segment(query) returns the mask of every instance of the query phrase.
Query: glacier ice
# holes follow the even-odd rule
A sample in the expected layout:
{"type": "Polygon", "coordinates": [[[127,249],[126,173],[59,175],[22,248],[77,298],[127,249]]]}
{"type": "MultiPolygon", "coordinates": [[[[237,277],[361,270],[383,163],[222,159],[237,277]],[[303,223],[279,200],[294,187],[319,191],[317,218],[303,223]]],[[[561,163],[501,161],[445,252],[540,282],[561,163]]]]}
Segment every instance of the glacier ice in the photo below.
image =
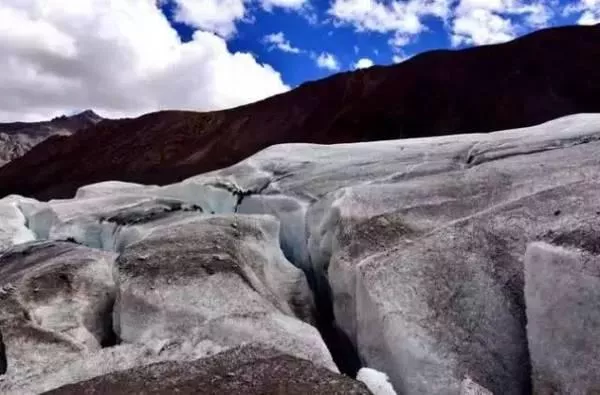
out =
{"type": "Polygon", "coordinates": [[[149,344],[161,339],[210,339],[226,348],[248,342],[267,343],[287,353],[311,360],[332,370],[336,369],[326,348],[315,328],[309,325],[313,320],[313,300],[303,274],[286,260],[278,246],[279,223],[270,217],[238,215],[233,217],[227,216],[201,216],[185,222],[161,227],[140,241],[125,248],[117,261],[119,289],[115,310],[115,329],[125,342],[149,344]]]}
{"type": "Polygon", "coordinates": [[[386,374],[376,370],[369,368],[361,368],[358,372],[356,379],[365,383],[373,395],[395,395],[397,394],[393,388],[386,374]]]}
{"type": "Polygon", "coordinates": [[[13,245],[28,242],[36,239],[36,235],[28,226],[28,219],[21,208],[21,205],[30,205],[35,201],[31,199],[27,199],[13,195],[0,199],[0,252],[5,249],[13,245]]]}
{"type": "MultiPolygon", "coordinates": [[[[136,262],[149,270],[132,275],[122,268],[116,273],[121,298],[117,314],[119,329],[128,342],[138,342],[154,350],[168,349],[169,338],[181,339],[190,322],[196,323],[193,343],[206,334],[223,348],[241,340],[280,343],[286,334],[294,339],[285,351],[333,367],[312,325],[306,282],[290,262],[306,272],[315,292],[330,293],[335,322],[353,342],[365,367],[386,373],[397,393],[460,393],[465,376],[492,393],[520,394],[526,391],[536,370],[535,355],[527,347],[531,344],[526,295],[527,263],[524,253],[531,242],[542,241],[594,255],[593,243],[577,244],[584,229],[596,229],[598,216],[597,198],[600,194],[600,162],[596,154],[600,146],[600,115],[579,114],[529,128],[491,133],[338,145],[289,144],[270,147],[236,165],[162,187],[116,182],[101,183],[80,188],[75,199],[38,202],[12,197],[1,199],[0,248],[35,239],[62,239],[121,254],[120,262],[136,262]],[[197,273],[185,280],[167,276],[169,271],[201,270],[186,261],[179,266],[178,248],[205,269],[225,267],[238,272],[197,273]],[[291,289],[301,293],[303,302],[291,302],[291,289]],[[152,287],[157,283],[164,292],[164,301],[152,287]],[[253,315],[236,316],[236,312],[251,309],[253,315]],[[185,298],[195,294],[193,304],[185,298]]],[[[541,290],[548,278],[535,276],[541,290]]]]}
{"type": "Polygon", "coordinates": [[[527,311],[527,332],[532,363],[532,375],[534,393],[549,393],[579,394],[592,393],[600,384],[600,364],[598,360],[600,345],[597,334],[600,327],[600,253],[598,233],[600,229],[588,226],[575,233],[574,238],[564,234],[555,234],[551,244],[544,242],[536,242],[529,245],[525,255],[525,292],[527,311]],[[569,245],[568,241],[576,241],[577,246],[569,245]],[[593,248],[581,249],[585,245],[593,248]]]}
{"type": "MultiPolygon", "coordinates": [[[[100,349],[112,335],[112,327],[106,325],[115,297],[115,288],[112,273],[115,254],[87,248],[70,243],[34,242],[14,246],[0,256],[0,326],[6,351],[7,377],[27,375],[33,372],[47,370],[57,361],[65,363],[100,349]]],[[[5,392],[0,382],[0,392],[5,392]]]]}

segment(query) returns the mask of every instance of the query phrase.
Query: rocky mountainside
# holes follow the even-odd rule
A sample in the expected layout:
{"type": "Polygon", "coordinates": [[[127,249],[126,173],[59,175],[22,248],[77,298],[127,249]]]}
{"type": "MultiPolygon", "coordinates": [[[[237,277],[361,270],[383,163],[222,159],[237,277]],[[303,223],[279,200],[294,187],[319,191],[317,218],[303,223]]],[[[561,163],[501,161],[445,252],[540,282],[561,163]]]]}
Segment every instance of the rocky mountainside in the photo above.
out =
{"type": "Polygon", "coordinates": [[[270,147],[233,166],[163,186],[110,181],[78,188],[75,198],[45,202],[13,195],[0,201],[0,323],[3,375],[0,392],[9,394],[50,393],[61,394],[116,392],[181,393],[212,393],[208,385],[228,393],[367,393],[367,387],[337,372],[360,378],[374,394],[389,394],[386,373],[397,394],[590,394],[600,388],[599,341],[600,319],[600,205],[600,114],[574,115],[529,128],[490,133],[336,145],[287,144],[270,147]]]}
{"type": "Polygon", "coordinates": [[[90,128],[98,124],[103,119],[91,110],[86,111],[70,116],[63,116],[55,118],[50,121],[26,123],[27,122],[0,123],[0,166],[1,166],[23,155],[35,146],[48,138],[52,136],[69,136],[80,130],[90,128]]]}
{"type": "Polygon", "coordinates": [[[112,179],[149,184],[173,183],[203,172],[229,166],[273,144],[299,142],[328,144],[491,131],[532,125],[569,114],[600,111],[600,25],[563,27],[543,30],[504,44],[454,51],[437,51],[421,54],[401,64],[340,74],[320,81],[305,84],[290,92],[260,102],[234,109],[209,113],[163,112],[146,115],[137,119],[103,122],[86,133],[68,137],[54,136],[18,160],[0,169],[0,196],[16,193],[42,198],[71,197],[79,186],[112,179]]]}

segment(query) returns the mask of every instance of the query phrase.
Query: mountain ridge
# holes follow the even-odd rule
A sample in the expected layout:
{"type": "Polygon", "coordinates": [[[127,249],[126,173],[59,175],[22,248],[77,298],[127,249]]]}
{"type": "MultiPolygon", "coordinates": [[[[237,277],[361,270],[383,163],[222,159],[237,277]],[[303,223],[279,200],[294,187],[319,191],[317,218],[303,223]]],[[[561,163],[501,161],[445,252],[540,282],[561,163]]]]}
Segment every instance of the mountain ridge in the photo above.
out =
{"type": "Polygon", "coordinates": [[[368,69],[338,74],[325,79],[304,84],[293,90],[258,102],[226,110],[204,113],[180,111],[163,111],[144,115],[135,119],[103,121],[88,132],[70,137],[54,136],[25,155],[0,169],[0,196],[16,193],[44,199],[70,197],[79,186],[112,179],[150,184],[165,184],[179,181],[192,175],[229,166],[273,144],[299,142],[327,144],[444,135],[456,133],[476,133],[530,126],[569,114],[600,111],[600,25],[592,26],[570,26],[541,30],[507,43],[450,51],[426,52],[395,66],[376,66],[368,69]]]}
{"type": "Polygon", "coordinates": [[[36,145],[50,137],[59,135],[64,136],[68,136],[75,133],[80,130],[88,129],[102,121],[104,119],[92,110],[89,109],[69,116],[65,115],[56,117],[48,121],[26,122],[12,122],[0,123],[0,166],[13,160],[23,155],[36,145]]]}

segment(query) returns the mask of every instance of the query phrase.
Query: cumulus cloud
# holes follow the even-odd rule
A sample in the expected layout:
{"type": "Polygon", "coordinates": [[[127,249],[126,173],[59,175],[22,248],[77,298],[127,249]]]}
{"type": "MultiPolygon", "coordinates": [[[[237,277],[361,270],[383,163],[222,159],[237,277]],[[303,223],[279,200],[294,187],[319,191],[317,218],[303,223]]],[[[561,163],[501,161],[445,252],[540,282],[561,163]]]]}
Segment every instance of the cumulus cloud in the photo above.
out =
{"type": "MultiPolygon", "coordinates": [[[[63,0],[1,0],[0,5],[0,121],[46,119],[72,109],[93,108],[104,116],[131,116],[150,111],[170,108],[200,110],[210,110],[230,107],[262,99],[289,89],[282,81],[280,74],[268,65],[259,64],[251,54],[230,52],[223,38],[207,31],[196,30],[190,42],[183,43],[153,0],[76,0],[65,7],[63,0]]],[[[194,26],[200,26],[199,19],[194,26]]]]}
{"type": "Polygon", "coordinates": [[[388,44],[394,48],[400,48],[410,43],[411,39],[412,38],[408,35],[400,33],[396,33],[393,37],[388,40],[388,44]]]}
{"type": "Polygon", "coordinates": [[[600,0],[579,0],[575,2],[566,6],[562,13],[565,15],[580,14],[577,23],[581,25],[594,25],[600,23],[600,0]]]}
{"type": "Polygon", "coordinates": [[[309,1],[307,0],[261,0],[260,2],[263,9],[270,12],[273,8],[277,7],[290,10],[299,10],[308,5],[309,1]]]}
{"type": "Polygon", "coordinates": [[[392,62],[395,63],[400,63],[408,59],[409,59],[409,57],[403,54],[396,54],[392,56],[392,62]]]}
{"type": "Polygon", "coordinates": [[[371,59],[367,58],[362,58],[358,60],[353,66],[354,69],[362,69],[371,67],[375,64],[374,63],[371,59]]]}
{"type": "MultiPolygon", "coordinates": [[[[387,42],[395,53],[415,41],[419,35],[429,30],[425,24],[433,18],[439,20],[447,30],[453,46],[465,45],[480,45],[504,42],[530,30],[548,26],[560,4],[559,0],[333,0],[328,13],[333,17],[334,25],[352,25],[357,32],[374,32],[391,35],[387,42]]],[[[592,23],[600,13],[594,14],[600,7],[596,5],[600,0],[577,0],[580,5],[571,9],[583,12],[579,23],[592,23]]]]}
{"type": "Polygon", "coordinates": [[[326,69],[333,71],[339,71],[340,67],[339,63],[336,57],[332,53],[323,52],[316,57],[316,62],[317,66],[321,68],[326,69]]]}
{"type": "Polygon", "coordinates": [[[264,42],[269,45],[269,48],[272,49],[276,48],[284,52],[292,53],[297,54],[303,52],[299,48],[292,46],[290,42],[285,37],[283,32],[277,32],[279,33],[274,33],[266,35],[263,39],[263,43],[264,42]]]}
{"type": "Polygon", "coordinates": [[[423,22],[425,17],[437,17],[445,20],[450,14],[452,0],[394,0],[390,1],[368,0],[334,0],[328,12],[338,24],[350,24],[358,31],[370,31],[382,33],[395,33],[400,37],[404,37],[408,40],[427,29],[423,22]]]}
{"type": "MultiPolygon", "coordinates": [[[[243,19],[246,13],[246,8],[243,0],[171,0],[175,6],[175,20],[182,23],[207,31],[213,32],[223,37],[231,37],[236,31],[235,25],[236,21],[243,19]]],[[[164,2],[168,0],[160,0],[164,2]]]]}
{"type": "Polygon", "coordinates": [[[538,28],[545,27],[554,15],[553,2],[537,0],[533,1],[519,0],[460,0],[455,10],[453,19],[451,23],[451,40],[453,45],[457,46],[462,44],[477,45],[493,44],[508,41],[516,37],[522,28],[538,28]]]}

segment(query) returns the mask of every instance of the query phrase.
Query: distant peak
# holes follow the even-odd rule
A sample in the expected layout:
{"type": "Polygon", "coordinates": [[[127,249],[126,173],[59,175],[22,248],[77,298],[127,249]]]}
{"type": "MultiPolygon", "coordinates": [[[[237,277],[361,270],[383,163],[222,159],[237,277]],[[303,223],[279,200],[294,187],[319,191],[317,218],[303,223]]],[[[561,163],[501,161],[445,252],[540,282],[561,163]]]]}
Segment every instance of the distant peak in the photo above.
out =
{"type": "Polygon", "coordinates": [[[88,109],[81,112],[71,115],[63,115],[53,118],[51,122],[72,122],[88,124],[96,124],[104,119],[96,113],[92,109],[88,109]]]}
{"type": "Polygon", "coordinates": [[[94,118],[99,119],[103,118],[101,117],[91,109],[87,109],[87,110],[81,112],[77,114],[72,116],[72,117],[81,118],[83,117],[88,118],[94,118]]]}

